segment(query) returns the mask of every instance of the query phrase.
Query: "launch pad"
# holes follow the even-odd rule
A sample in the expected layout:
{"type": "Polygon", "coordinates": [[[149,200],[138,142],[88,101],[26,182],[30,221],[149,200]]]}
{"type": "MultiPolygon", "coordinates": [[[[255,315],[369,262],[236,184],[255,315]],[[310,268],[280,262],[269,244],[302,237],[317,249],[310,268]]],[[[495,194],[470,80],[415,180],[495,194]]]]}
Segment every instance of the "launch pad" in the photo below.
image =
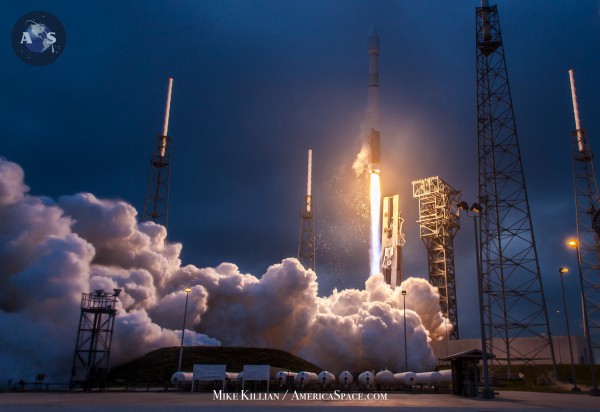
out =
{"type": "Polygon", "coordinates": [[[501,391],[495,399],[486,401],[476,398],[465,398],[447,394],[428,394],[388,393],[385,401],[365,400],[323,401],[293,400],[290,394],[283,400],[223,401],[215,401],[212,393],[167,392],[161,390],[149,392],[95,392],[91,393],[73,392],[42,392],[6,393],[0,394],[3,412],[13,412],[25,410],[33,411],[40,410],[52,412],[78,408],[90,412],[135,410],[140,409],[151,412],[169,410],[183,411],[200,410],[210,411],[233,410],[239,411],[250,410],[254,411],[261,407],[292,409],[296,411],[310,411],[326,409],[337,410],[341,407],[346,411],[357,412],[370,409],[411,410],[417,408],[421,411],[446,410],[479,410],[483,409],[522,410],[534,408],[543,408],[573,410],[597,410],[597,403],[594,397],[569,394],[525,392],[517,391],[501,391]]]}

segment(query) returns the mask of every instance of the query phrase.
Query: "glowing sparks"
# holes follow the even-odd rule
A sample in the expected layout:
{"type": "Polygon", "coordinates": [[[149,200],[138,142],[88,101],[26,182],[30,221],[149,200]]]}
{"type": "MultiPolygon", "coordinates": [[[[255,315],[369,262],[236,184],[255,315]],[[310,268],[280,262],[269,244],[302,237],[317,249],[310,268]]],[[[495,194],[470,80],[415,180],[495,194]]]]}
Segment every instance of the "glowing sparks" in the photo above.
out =
{"type": "Polygon", "coordinates": [[[370,275],[380,274],[381,269],[380,265],[381,249],[380,226],[380,206],[381,200],[380,181],[380,177],[378,173],[372,172],[370,175],[370,187],[371,209],[371,228],[370,233],[371,237],[370,258],[370,275]]]}

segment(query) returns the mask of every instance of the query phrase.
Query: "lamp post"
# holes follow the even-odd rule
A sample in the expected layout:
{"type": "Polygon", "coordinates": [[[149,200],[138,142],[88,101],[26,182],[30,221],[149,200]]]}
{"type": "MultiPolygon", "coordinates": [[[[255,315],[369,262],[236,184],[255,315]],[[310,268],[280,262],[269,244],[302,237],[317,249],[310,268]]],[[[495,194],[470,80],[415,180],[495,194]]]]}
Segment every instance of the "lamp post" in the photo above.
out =
{"type": "Polygon", "coordinates": [[[472,218],[473,217],[476,255],[477,280],[479,305],[481,342],[482,350],[482,366],[484,378],[484,389],[482,395],[484,399],[494,399],[494,392],[490,387],[488,366],[487,357],[487,349],[485,333],[484,313],[483,290],[483,283],[481,265],[480,247],[477,223],[477,219],[479,218],[483,208],[479,203],[473,203],[470,208],[467,202],[463,201],[458,204],[458,207],[466,211],[468,216],[472,218]],[[474,213],[469,215],[469,211],[474,213]]]}
{"type": "Polygon", "coordinates": [[[407,358],[408,360],[407,353],[407,337],[406,316],[406,290],[402,290],[403,301],[404,315],[404,347],[405,367],[405,371],[408,371],[408,367],[407,358]]]}
{"type": "Polygon", "coordinates": [[[580,392],[580,388],[577,386],[575,369],[574,362],[571,339],[569,321],[566,302],[565,291],[564,287],[563,276],[568,272],[568,268],[564,267],[560,267],[559,272],[561,283],[562,295],[563,301],[563,305],[565,316],[567,332],[568,342],[570,357],[572,376],[573,386],[570,391],[576,392],[580,392]]]}
{"type": "Polygon", "coordinates": [[[189,287],[185,289],[186,295],[185,307],[184,312],[183,323],[181,341],[179,359],[178,367],[178,371],[181,371],[182,363],[183,347],[185,330],[186,326],[186,319],[188,302],[189,294],[191,291],[191,287],[190,289],[189,287]]]}
{"type": "Polygon", "coordinates": [[[575,248],[577,253],[577,259],[581,293],[582,305],[584,333],[587,338],[587,343],[590,360],[592,387],[590,391],[590,396],[600,396],[600,392],[597,385],[595,371],[595,365],[594,354],[589,331],[589,325],[586,304],[584,287],[583,282],[583,278],[581,264],[581,256],[578,242],[574,240],[571,240],[566,243],[572,248],[575,248]]]}
{"type": "Polygon", "coordinates": [[[558,326],[558,321],[560,314],[560,310],[556,309],[555,312],[554,324],[555,336],[557,340],[557,344],[559,353],[559,361],[561,365],[562,363],[562,359],[561,346],[559,341],[558,326]]]}

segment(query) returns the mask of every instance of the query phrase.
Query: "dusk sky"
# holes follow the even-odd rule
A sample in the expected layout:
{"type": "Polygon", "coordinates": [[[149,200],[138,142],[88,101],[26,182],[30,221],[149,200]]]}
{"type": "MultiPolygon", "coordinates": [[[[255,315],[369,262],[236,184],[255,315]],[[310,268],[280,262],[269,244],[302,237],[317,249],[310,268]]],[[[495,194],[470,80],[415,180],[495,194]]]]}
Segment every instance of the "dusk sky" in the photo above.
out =
{"type": "MultiPolygon", "coordinates": [[[[412,180],[437,175],[463,193],[462,200],[477,201],[477,163],[475,49],[475,0],[255,0],[108,2],[36,1],[2,2],[0,20],[4,41],[0,43],[2,92],[0,122],[3,143],[0,155],[22,166],[32,194],[54,198],[86,191],[103,198],[123,199],[142,212],[155,136],[161,132],[168,76],[174,77],[169,134],[173,138],[168,239],[183,244],[182,261],[202,267],[234,262],[241,271],[259,276],[272,264],[297,254],[300,220],[305,188],[307,148],[313,148],[313,195],[318,246],[316,262],[320,294],[330,294],[332,289],[363,288],[369,271],[367,221],[360,207],[367,199],[355,190],[362,185],[352,177],[351,162],[360,148],[359,136],[367,102],[368,69],[367,36],[373,23],[380,37],[382,194],[399,194],[407,241],[404,252],[405,276],[427,277],[426,249],[418,236],[418,201],[412,198],[412,180]],[[33,10],[47,10],[62,22],[68,38],[64,53],[55,63],[40,67],[29,66],[16,57],[10,43],[10,31],[21,16],[33,10]]],[[[575,253],[563,243],[576,232],[569,133],[575,129],[567,69],[575,68],[582,124],[588,131],[593,152],[600,152],[600,81],[600,0],[506,0],[489,3],[498,5],[518,133],[542,275],[552,328],[556,309],[562,310],[558,266],[571,267],[566,287],[576,335],[582,333],[575,253]]],[[[477,337],[475,259],[472,221],[464,218],[455,242],[458,305],[461,337],[477,337]]],[[[565,335],[563,317],[558,320],[558,334],[565,335]]]]}

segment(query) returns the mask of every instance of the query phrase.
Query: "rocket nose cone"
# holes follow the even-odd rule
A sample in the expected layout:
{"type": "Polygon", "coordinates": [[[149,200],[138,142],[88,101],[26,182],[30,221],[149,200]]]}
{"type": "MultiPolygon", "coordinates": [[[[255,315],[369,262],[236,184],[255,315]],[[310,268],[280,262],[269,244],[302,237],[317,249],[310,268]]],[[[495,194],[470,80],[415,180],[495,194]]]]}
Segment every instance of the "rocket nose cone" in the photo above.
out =
{"type": "Polygon", "coordinates": [[[377,24],[373,23],[370,28],[369,32],[369,36],[376,36],[378,34],[376,29],[376,25],[377,24]]]}
{"type": "Polygon", "coordinates": [[[368,38],[368,45],[369,53],[375,52],[378,53],[380,48],[380,42],[378,34],[377,34],[375,29],[375,25],[373,24],[370,31],[368,38]]]}

